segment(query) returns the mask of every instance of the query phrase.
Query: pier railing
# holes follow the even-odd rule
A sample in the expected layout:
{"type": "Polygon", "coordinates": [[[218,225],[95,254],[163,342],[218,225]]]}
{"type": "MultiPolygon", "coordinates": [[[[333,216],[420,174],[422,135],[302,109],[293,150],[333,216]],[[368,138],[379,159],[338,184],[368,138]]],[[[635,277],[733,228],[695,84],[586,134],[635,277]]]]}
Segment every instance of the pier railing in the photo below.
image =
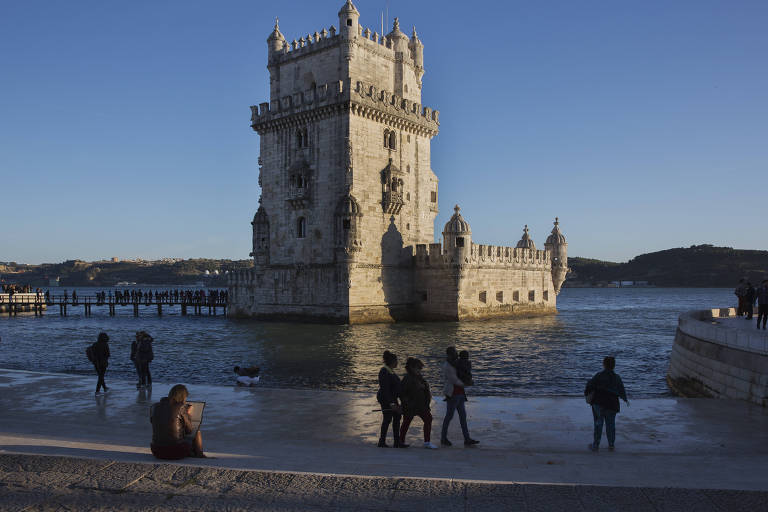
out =
{"type": "Polygon", "coordinates": [[[110,316],[115,316],[117,308],[131,306],[133,310],[134,316],[139,316],[140,307],[156,306],[158,315],[162,316],[164,307],[181,306],[181,315],[187,315],[188,308],[192,308],[194,314],[201,315],[204,308],[208,308],[208,314],[216,316],[220,307],[224,315],[228,305],[227,297],[221,295],[191,296],[181,295],[177,296],[164,295],[156,296],[142,295],[117,297],[111,294],[107,295],[46,295],[42,293],[19,293],[15,294],[0,294],[0,310],[6,310],[10,317],[21,311],[34,311],[36,316],[41,315],[48,306],[59,306],[59,312],[61,316],[66,316],[69,307],[83,307],[85,316],[91,316],[93,307],[107,306],[110,316]]]}

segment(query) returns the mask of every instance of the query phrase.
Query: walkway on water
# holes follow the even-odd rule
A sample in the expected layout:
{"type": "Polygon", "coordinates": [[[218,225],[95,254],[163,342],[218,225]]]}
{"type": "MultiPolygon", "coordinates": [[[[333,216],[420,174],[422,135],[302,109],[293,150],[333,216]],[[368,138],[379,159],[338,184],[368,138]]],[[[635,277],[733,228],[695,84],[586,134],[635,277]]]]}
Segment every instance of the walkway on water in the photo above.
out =
{"type": "MultiPolygon", "coordinates": [[[[582,398],[533,398],[471,397],[468,406],[471,434],[482,442],[476,449],[461,446],[457,419],[453,421],[449,435],[455,446],[438,450],[420,449],[421,422],[416,418],[409,434],[409,450],[380,449],[375,446],[380,418],[372,395],[346,392],[192,385],[190,398],[208,402],[202,426],[206,451],[216,459],[186,461],[207,468],[253,469],[282,472],[311,472],[326,475],[362,475],[384,477],[362,487],[365,492],[384,492],[392,500],[400,477],[445,479],[434,488],[459,480],[629,487],[768,491],[768,410],[745,403],[700,399],[646,399],[634,401],[617,418],[617,451],[592,453],[586,449],[591,437],[591,413],[582,398]]],[[[95,377],[0,370],[0,453],[24,453],[96,458],[128,463],[138,475],[131,482],[146,472],[160,472],[176,484],[173,475],[177,465],[162,465],[136,470],[135,463],[156,464],[148,449],[151,428],[148,419],[148,406],[167,393],[168,385],[155,384],[153,396],[136,391],[132,383],[107,382],[113,390],[105,396],[94,397],[95,377]]],[[[631,490],[602,491],[596,495],[627,497],[626,503],[647,504],[637,509],[655,510],[651,496],[662,496],[665,491],[643,491],[645,497],[635,502],[636,491],[631,490]]],[[[707,500],[707,494],[679,491],[667,494],[670,501],[680,499],[680,509],[719,509],[708,501],[707,508],[685,500],[707,500]]],[[[444,406],[441,402],[432,405],[435,416],[432,439],[437,439],[444,406]]],[[[586,491],[555,487],[552,495],[572,500],[586,491]]],[[[218,470],[214,473],[235,482],[242,482],[241,474],[218,470]]],[[[333,481],[316,477],[330,485],[317,488],[333,495],[333,481]]],[[[722,494],[747,499],[755,494],[722,494]]],[[[763,493],[757,503],[768,503],[763,493]]],[[[40,486],[32,482],[31,493],[40,486]]]]}
{"type": "Polygon", "coordinates": [[[138,317],[142,307],[147,308],[155,306],[158,316],[163,316],[163,308],[179,306],[182,316],[187,316],[188,309],[192,309],[195,315],[202,315],[206,307],[208,315],[216,316],[219,308],[225,316],[228,305],[227,298],[214,296],[198,297],[127,297],[123,299],[117,298],[111,294],[101,297],[96,295],[72,296],[67,294],[46,296],[41,293],[18,293],[13,295],[5,294],[0,294],[0,313],[6,313],[10,316],[15,316],[21,312],[33,312],[35,316],[42,316],[49,307],[58,306],[59,316],[67,316],[69,308],[83,307],[83,316],[92,316],[93,307],[106,307],[109,316],[115,316],[117,308],[130,306],[133,310],[133,316],[138,317]]]}

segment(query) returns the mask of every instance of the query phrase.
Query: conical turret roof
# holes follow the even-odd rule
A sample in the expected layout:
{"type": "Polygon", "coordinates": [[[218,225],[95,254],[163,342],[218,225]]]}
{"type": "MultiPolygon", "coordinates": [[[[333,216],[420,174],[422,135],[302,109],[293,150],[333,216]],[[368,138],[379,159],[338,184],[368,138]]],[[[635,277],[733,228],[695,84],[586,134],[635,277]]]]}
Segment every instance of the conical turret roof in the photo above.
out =
{"type": "Polygon", "coordinates": [[[457,204],[454,209],[454,214],[445,225],[443,232],[444,236],[447,235],[471,234],[470,224],[464,219],[460,213],[460,208],[457,204]]]}
{"type": "Polygon", "coordinates": [[[515,247],[519,248],[523,248],[535,250],[536,249],[535,244],[533,240],[529,234],[529,230],[527,225],[524,225],[524,231],[522,237],[515,247]]]}
{"type": "Polygon", "coordinates": [[[561,245],[566,243],[566,240],[564,236],[561,232],[559,226],[559,220],[556,216],[554,223],[554,227],[549,237],[547,238],[546,243],[548,245],[552,245],[559,244],[561,245]]]}

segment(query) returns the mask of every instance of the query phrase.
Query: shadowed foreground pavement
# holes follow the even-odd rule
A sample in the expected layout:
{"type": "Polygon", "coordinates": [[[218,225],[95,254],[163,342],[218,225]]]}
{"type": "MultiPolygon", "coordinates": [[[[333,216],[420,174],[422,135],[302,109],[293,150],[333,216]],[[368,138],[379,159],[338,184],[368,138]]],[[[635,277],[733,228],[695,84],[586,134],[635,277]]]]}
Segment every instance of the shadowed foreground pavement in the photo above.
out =
{"type": "Polygon", "coordinates": [[[768,510],[768,492],[531,484],[503,484],[450,480],[322,475],[318,474],[237,470],[169,464],[143,464],[62,457],[0,454],[0,509],[29,511],[60,510],[104,511],[122,509],[169,510],[362,511],[493,511],[508,510],[541,511],[559,510],[568,511],[699,511],[768,510]]]}
{"type": "MultiPolygon", "coordinates": [[[[455,446],[436,450],[420,449],[421,423],[416,418],[409,434],[409,450],[383,450],[375,446],[380,418],[373,396],[359,393],[192,385],[190,399],[208,401],[202,427],[206,452],[216,458],[160,464],[149,454],[148,406],[168,392],[168,384],[155,384],[154,397],[134,389],[131,383],[107,381],[114,391],[94,398],[95,377],[0,370],[0,510],[97,510],[132,509],[185,510],[211,509],[318,510],[620,510],[768,510],[768,410],[747,403],[700,399],[651,399],[635,401],[617,417],[617,451],[592,453],[585,449],[591,438],[591,413],[582,398],[555,397],[538,399],[471,397],[468,406],[470,428],[480,447],[464,449],[456,419],[449,430],[455,446]]],[[[433,439],[438,441],[444,403],[434,403],[433,439]]]]}

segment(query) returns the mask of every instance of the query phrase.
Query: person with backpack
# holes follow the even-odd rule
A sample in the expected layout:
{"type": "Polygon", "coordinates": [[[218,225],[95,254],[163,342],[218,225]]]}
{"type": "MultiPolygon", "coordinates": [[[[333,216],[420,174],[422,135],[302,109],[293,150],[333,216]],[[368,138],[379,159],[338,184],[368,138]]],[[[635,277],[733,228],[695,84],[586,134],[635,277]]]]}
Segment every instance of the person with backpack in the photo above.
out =
{"type": "Polygon", "coordinates": [[[615,446],[615,416],[620,410],[619,397],[629,405],[622,379],[614,371],[616,358],[609,356],[603,359],[603,370],[594,375],[587,383],[584,394],[592,410],[594,423],[593,442],[589,444],[589,450],[598,451],[601,438],[603,422],[606,426],[606,434],[609,445],[609,450],[613,450],[615,446]]]}
{"type": "Polygon", "coordinates": [[[136,363],[139,369],[139,387],[152,387],[152,381],[149,366],[154,357],[152,345],[153,339],[147,332],[142,331],[137,333],[138,341],[136,356],[136,363]]]}
{"type": "Polygon", "coordinates": [[[400,442],[400,422],[402,410],[399,401],[401,393],[401,382],[394,370],[398,364],[398,359],[396,355],[387,350],[383,354],[383,360],[384,364],[380,370],[378,377],[379,387],[377,394],[377,400],[380,405],[382,413],[382,420],[378,447],[385,448],[390,447],[386,443],[387,431],[391,423],[394,441],[394,447],[399,448],[407,448],[408,446],[400,442]]]}
{"type": "Polygon", "coordinates": [[[443,392],[446,403],[446,413],[443,421],[441,433],[441,445],[448,447],[453,445],[447,438],[448,427],[456,411],[458,412],[460,424],[464,440],[464,446],[472,447],[480,442],[470,437],[469,431],[466,419],[466,411],[465,407],[466,397],[465,388],[467,384],[458,377],[457,370],[457,363],[459,359],[459,355],[455,347],[451,346],[446,349],[446,360],[443,364],[444,385],[443,392]]]}
{"type": "Polygon", "coordinates": [[[88,358],[93,364],[98,376],[98,379],[95,393],[97,396],[102,388],[105,394],[110,389],[106,386],[104,378],[108,365],[108,360],[110,356],[110,352],[108,344],[109,338],[105,332],[101,332],[98,336],[97,341],[91,345],[86,350],[86,354],[88,358]]]}

